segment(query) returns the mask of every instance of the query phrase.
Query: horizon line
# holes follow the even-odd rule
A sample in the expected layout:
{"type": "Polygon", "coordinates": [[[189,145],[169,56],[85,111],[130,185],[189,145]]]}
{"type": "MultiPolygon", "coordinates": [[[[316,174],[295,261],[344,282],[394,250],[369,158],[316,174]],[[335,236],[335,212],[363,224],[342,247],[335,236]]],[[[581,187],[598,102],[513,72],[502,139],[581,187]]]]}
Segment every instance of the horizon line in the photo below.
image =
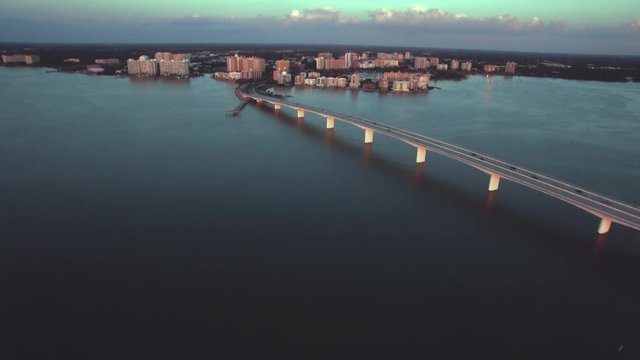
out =
{"type": "Polygon", "coordinates": [[[194,45],[227,46],[235,45],[240,46],[290,46],[319,47],[323,46],[328,47],[379,48],[394,48],[430,50],[430,49],[452,51],[457,50],[479,52],[500,52],[505,53],[528,54],[560,55],[583,56],[622,57],[640,57],[640,54],[634,54],[612,53],[608,54],[596,53],[572,52],[559,52],[536,50],[527,50],[483,49],[460,48],[412,46],[394,45],[374,45],[352,44],[325,44],[321,43],[313,44],[275,42],[271,43],[256,43],[242,42],[238,43],[214,42],[116,42],[80,42],[68,41],[64,42],[56,41],[47,42],[17,41],[0,41],[0,45],[65,45],[69,46],[90,45],[94,46],[115,45],[137,46],[144,45],[152,46],[165,45],[183,45],[187,46],[194,45]]]}

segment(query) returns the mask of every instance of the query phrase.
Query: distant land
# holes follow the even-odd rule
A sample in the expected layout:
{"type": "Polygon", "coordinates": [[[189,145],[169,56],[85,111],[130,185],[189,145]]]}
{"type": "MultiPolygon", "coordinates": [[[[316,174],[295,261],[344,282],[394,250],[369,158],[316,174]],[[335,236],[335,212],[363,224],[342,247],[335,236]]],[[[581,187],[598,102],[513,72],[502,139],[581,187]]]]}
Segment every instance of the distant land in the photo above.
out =
{"type": "MultiPolygon", "coordinates": [[[[268,63],[279,59],[288,58],[312,57],[323,51],[339,54],[351,51],[356,52],[410,52],[415,56],[435,56],[445,61],[453,59],[473,62],[474,66],[480,67],[484,64],[515,62],[519,64],[515,76],[542,77],[581,80],[627,82],[640,82],[640,56],[624,55],[596,55],[495,51],[464,49],[452,49],[413,47],[403,47],[352,45],[255,44],[108,44],[0,43],[0,54],[29,53],[38,55],[41,61],[36,65],[64,70],[65,65],[64,60],[71,58],[78,59],[77,67],[93,63],[98,58],[117,58],[124,62],[128,59],[151,54],[158,51],[187,52],[195,55],[193,61],[198,63],[198,70],[195,74],[217,72],[225,67],[224,56],[237,52],[246,55],[255,55],[266,59],[268,63]]],[[[446,76],[436,76],[436,79],[446,79],[446,76]]],[[[403,70],[401,65],[400,68],[391,70],[403,70]]]]}

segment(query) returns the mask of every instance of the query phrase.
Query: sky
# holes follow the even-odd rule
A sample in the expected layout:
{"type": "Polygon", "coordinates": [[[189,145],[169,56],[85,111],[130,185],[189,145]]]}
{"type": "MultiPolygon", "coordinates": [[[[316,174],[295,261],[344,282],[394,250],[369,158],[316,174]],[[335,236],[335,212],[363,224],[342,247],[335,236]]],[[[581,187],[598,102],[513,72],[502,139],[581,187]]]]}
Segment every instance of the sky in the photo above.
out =
{"type": "Polygon", "coordinates": [[[433,1],[327,0],[323,1],[307,0],[114,0],[107,1],[77,0],[3,0],[0,4],[0,42],[138,43],[248,43],[384,45],[395,46],[579,53],[640,55],[640,0],[437,0],[433,1]]]}

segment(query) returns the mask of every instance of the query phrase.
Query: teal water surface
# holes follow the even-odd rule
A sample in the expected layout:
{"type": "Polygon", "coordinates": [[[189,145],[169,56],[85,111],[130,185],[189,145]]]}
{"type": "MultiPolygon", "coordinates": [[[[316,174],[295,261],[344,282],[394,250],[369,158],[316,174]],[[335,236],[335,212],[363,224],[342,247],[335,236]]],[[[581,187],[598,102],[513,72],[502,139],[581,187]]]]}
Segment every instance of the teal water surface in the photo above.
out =
{"type": "MultiPolygon", "coordinates": [[[[403,143],[376,135],[373,146],[364,146],[362,130],[337,123],[334,132],[326,131],[324,119],[310,115],[299,121],[289,109],[276,112],[268,106],[248,105],[237,118],[224,115],[238,104],[232,85],[205,77],[182,81],[144,80],[46,72],[42,69],[0,68],[0,275],[3,343],[0,358],[48,359],[177,358],[359,358],[368,357],[403,358],[492,356],[514,358],[636,358],[640,352],[640,232],[615,225],[607,236],[596,236],[598,219],[576,208],[504,180],[497,194],[487,194],[488,176],[430,152],[425,166],[415,165],[415,150],[403,143]]],[[[297,101],[369,118],[461,145],[626,201],[640,204],[640,86],[636,85],[529,78],[473,77],[464,81],[435,83],[439,88],[427,94],[390,94],[302,88],[278,88],[297,101]]]]}

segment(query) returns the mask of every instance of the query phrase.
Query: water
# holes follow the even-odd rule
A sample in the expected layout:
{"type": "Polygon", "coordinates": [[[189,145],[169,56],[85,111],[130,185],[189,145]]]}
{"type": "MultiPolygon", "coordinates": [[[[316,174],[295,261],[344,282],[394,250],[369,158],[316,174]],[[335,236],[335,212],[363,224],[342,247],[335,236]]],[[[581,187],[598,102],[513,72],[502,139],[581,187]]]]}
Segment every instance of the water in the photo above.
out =
{"type": "MultiPolygon", "coordinates": [[[[363,146],[363,131],[337,122],[334,133],[324,130],[324,119],[313,116],[298,121],[293,112],[249,105],[238,118],[223,115],[238,104],[231,85],[204,77],[183,81],[150,81],[51,73],[38,69],[0,69],[1,106],[0,137],[0,273],[1,359],[214,358],[362,358],[366,357],[407,358],[478,356],[521,358],[638,358],[640,351],[640,232],[614,225],[609,235],[597,237],[597,219],[578,209],[505,180],[497,194],[487,194],[488,176],[430,152],[425,167],[416,166],[414,148],[376,134],[373,146],[363,146]]],[[[474,77],[463,82],[440,82],[428,96],[306,89],[280,89],[294,100],[355,114],[462,145],[636,204],[640,203],[640,86],[544,79],[474,77]]]]}

